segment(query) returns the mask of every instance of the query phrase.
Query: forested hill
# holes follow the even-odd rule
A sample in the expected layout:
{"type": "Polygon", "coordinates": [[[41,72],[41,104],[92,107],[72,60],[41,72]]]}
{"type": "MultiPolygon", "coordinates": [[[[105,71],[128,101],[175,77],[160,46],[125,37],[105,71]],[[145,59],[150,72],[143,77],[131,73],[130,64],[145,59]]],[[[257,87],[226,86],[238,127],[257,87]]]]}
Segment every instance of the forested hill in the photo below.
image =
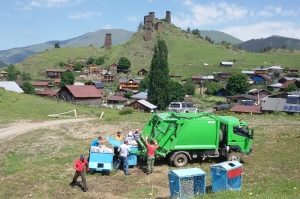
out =
{"type": "Polygon", "coordinates": [[[295,49],[300,50],[300,40],[298,39],[289,38],[278,36],[270,36],[272,37],[258,39],[254,39],[235,45],[237,46],[241,46],[242,49],[248,50],[252,52],[261,52],[265,50],[263,49],[268,49],[273,48],[271,49],[282,48],[295,49]]]}

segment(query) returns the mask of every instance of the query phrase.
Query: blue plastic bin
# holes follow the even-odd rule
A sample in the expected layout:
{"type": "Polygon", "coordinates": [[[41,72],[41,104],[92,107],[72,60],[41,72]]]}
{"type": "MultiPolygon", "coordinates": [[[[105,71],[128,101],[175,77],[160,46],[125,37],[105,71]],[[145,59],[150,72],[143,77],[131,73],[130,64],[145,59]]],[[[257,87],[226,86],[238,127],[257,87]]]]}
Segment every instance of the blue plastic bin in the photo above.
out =
{"type": "Polygon", "coordinates": [[[191,168],[187,169],[173,170],[168,173],[170,192],[171,198],[175,197],[176,198],[191,198],[196,197],[196,196],[201,194],[205,194],[206,186],[206,173],[200,169],[198,168],[191,168]]]}
{"type": "Polygon", "coordinates": [[[212,187],[212,191],[215,192],[222,190],[241,190],[242,178],[242,165],[240,162],[236,161],[228,161],[214,165],[210,167],[211,175],[212,187]]]}
{"type": "Polygon", "coordinates": [[[110,153],[91,152],[90,152],[89,161],[89,167],[91,172],[101,171],[106,172],[110,172],[113,168],[113,158],[114,154],[110,153]]]}
{"type": "MultiPolygon", "coordinates": [[[[130,153],[128,157],[128,160],[129,166],[136,166],[137,164],[137,154],[132,154],[130,153]]],[[[136,152],[138,151],[138,147],[132,146],[131,145],[130,149],[132,152],[136,152]]]]}
{"type": "Polygon", "coordinates": [[[110,144],[110,145],[114,147],[118,147],[125,142],[121,141],[123,142],[121,142],[109,136],[108,135],[107,140],[110,144]]]}

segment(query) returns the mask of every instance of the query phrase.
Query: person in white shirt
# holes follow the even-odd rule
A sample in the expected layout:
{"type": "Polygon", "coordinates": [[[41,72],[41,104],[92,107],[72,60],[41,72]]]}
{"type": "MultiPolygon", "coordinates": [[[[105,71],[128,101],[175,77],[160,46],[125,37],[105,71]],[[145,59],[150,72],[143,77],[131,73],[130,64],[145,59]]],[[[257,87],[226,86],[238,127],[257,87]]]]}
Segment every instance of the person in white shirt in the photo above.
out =
{"type": "Polygon", "coordinates": [[[128,145],[128,141],[126,140],[125,139],[124,144],[122,144],[118,149],[118,150],[120,157],[118,163],[117,163],[115,171],[117,171],[121,164],[123,164],[124,165],[126,169],[125,170],[125,175],[131,175],[128,170],[129,170],[128,155],[129,152],[131,151],[128,145]]]}

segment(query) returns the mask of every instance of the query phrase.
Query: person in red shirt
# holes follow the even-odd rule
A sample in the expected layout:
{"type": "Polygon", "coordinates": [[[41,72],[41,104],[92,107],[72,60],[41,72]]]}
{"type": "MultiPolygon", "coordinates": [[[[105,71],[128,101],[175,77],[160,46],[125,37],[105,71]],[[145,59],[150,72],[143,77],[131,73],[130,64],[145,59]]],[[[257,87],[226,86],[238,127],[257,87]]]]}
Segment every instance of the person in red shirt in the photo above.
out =
{"type": "Polygon", "coordinates": [[[87,160],[86,160],[84,155],[80,155],[79,159],[78,159],[74,162],[74,166],[73,164],[75,170],[76,170],[74,175],[73,180],[71,184],[72,188],[74,186],[78,177],[81,176],[83,183],[83,191],[86,192],[88,188],[87,186],[86,179],[84,172],[85,165],[86,167],[86,171],[89,171],[89,166],[87,160]]]}
{"type": "Polygon", "coordinates": [[[148,137],[146,137],[146,140],[144,140],[146,144],[147,150],[147,156],[148,154],[147,163],[147,175],[148,175],[152,174],[154,165],[155,157],[155,152],[158,147],[159,149],[159,145],[158,145],[155,140],[151,140],[149,145],[148,141],[148,137]]]}

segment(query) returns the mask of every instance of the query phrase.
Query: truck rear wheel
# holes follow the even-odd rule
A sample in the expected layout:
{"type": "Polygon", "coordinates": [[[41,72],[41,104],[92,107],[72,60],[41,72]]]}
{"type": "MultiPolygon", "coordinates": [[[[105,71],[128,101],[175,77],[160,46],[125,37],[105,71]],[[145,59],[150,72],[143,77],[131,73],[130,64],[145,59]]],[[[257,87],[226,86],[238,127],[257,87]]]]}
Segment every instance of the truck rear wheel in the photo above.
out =
{"type": "Polygon", "coordinates": [[[239,161],[239,163],[241,159],[240,154],[235,152],[232,152],[228,154],[227,157],[227,161],[239,161]]]}
{"type": "Polygon", "coordinates": [[[181,153],[180,153],[176,155],[173,160],[173,164],[177,167],[183,167],[187,164],[188,160],[188,158],[185,154],[181,153]]]}

